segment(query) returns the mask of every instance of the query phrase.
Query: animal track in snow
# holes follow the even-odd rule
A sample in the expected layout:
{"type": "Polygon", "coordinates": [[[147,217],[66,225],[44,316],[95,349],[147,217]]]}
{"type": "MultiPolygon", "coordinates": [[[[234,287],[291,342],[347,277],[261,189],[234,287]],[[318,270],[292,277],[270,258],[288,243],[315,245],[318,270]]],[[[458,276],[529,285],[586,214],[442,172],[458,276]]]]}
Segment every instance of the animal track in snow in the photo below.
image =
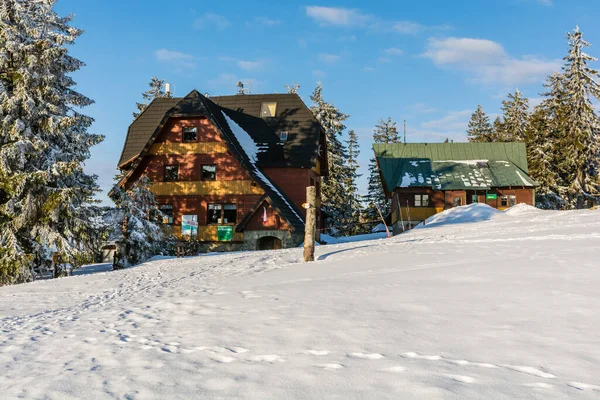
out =
{"type": "Polygon", "coordinates": [[[248,349],[241,347],[231,346],[224,348],[232,352],[237,354],[241,354],[245,353],[249,351],[248,349]]]}
{"type": "Polygon", "coordinates": [[[229,363],[235,361],[235,358],[227,356],[226,356],[216,353],[213,354],[208,357],[214,361],[221,363],[229,363]]]}
{"type": "Polygon", "coordinates": [[[384,357],[382,354],[376,353],[365,353],[356,352],[352,353],[349,353],[348,356],[352,358],[365,359],[375,360],[376,359],[380,359],[384,357]]]}
{"type": "Polygon", "coordinates": [[[425,360],[436,361],[441,360],[442,357],[438,355],[427,356],[425,355],[419,355],[418,353],[412,352],[408,352],[403,355],[403,357],[408,358],[421,359],[425,360]]]}

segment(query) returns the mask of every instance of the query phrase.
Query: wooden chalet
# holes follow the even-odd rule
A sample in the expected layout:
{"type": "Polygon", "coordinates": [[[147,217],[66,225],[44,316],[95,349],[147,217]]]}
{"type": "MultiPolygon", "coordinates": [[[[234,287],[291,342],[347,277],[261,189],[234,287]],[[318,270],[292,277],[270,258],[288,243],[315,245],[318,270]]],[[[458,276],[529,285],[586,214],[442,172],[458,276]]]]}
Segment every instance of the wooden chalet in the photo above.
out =
{"type": "MultiPolygon", "coordinates": [[[[207,248],[224,250],[285,248],[297,246],[303,241],[305,212],[302,206],[305,200],[307,186],[316,185],[319,200],[321,178],[327,175],[326,138],[319,123],[297,94],[272,94],[207,97],[194,90],[183,98],[163,98],[154,100],[132,124],[129,128],[118,167],[128,172],[120,184],[127,187],[144,173],[152,182],[151,187],[174,234],[204,242],[207,248]]],[[[317,225],[321,223],[319,202],[317,225]]]]}
{"type": "Polygon", "coordinates": [[[386,196],[392,200],[391,222],[395,233],[402,231],[410,224],[414,226],[429,217],[446,209],[473,203],[484,203],[498,209],[504,209],[519,203],[535,205],[535,188],[538,184],[529,177],[525,144],[521,143],[414,143],[408,144],[396,143],[394,144],[374,144],[373,148],[386,196]]]}

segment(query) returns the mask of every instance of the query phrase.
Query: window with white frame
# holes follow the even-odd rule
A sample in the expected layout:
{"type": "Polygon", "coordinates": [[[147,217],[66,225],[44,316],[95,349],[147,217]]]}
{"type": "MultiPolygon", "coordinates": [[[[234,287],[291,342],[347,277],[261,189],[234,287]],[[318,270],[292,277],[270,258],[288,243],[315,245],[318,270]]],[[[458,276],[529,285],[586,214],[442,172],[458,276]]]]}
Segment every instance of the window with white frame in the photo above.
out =
{"type": "Polygon", "coordinates": [[[415,207],[428,207],[429,205],[429,195],[423,194],[418,194],[414,195],[414,203],[415,207]]]}

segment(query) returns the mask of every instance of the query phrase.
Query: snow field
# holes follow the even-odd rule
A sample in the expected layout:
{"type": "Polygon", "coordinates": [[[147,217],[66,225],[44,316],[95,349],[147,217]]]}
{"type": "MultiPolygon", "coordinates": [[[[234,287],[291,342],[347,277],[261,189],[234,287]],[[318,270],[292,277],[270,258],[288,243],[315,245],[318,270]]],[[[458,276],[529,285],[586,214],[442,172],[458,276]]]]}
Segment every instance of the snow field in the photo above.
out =
{"type": "MultiPolygon", "coordinates": [[[[563,399],[600,397],[599,283],[600,211],[546,212],[518,206],[473,223],[449,223],[456,217],[450,212],[412,232],[389,239],[317,247],[315,263],[301,264],[302,249],[201,256],[183,259],[160,260],[129,269],[0,288],[0,381],[4,398],[94,399],[101,398],[153,399],[226,398],[454,399],[563,399]]],[[[468,206],[455,210],[468,222],[468,206]]],[[[484,210],[472,210],[473,221],[484,210]]]]}

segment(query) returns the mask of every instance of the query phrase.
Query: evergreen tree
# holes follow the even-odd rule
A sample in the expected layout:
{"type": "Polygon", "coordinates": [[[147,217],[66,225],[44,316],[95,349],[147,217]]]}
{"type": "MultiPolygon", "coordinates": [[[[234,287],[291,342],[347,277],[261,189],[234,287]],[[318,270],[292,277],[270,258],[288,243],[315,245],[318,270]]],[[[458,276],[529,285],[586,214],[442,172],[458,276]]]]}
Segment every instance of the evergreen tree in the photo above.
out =
{"type": "Polygon", "coordinates": [[[361,175],[358,172],[359,165],[358,162],[358,157],[360,153],[358,142],[358,138],[354,130],[350,130],[348,134],[348,140],[345,141],[347,150],[347,160],[346,164],[348,171],[344,185],[346,190],[346,206],[343,220],[341,224],[341,234],[345,236],[355,235],[363,232],[360,223],[362,207],[356,181],[361,175]]]}
{"type": "MultiPolygon", "coordinates": [[[[126,267],[145,262],[153,256],[160,254],[165,243],[166,236],[161,223],[164,216],[158,207],[154,194],[150,190],[150,180],[144,175],[132,184],[130,188],[126,189],[116,185],[111,192],[111,196],[121,217],[121,234],[117,243],[121,266],[126,267]]],[[[120,181],[123,175],[117,175],[116,180],[120,181]]]]}
{"type": "MultiPolygon", "coordinates": [[[[364,198],[365,206],[365,219],[373,222],[370,226],[371,229],[380,222],[374,222],[381,220],[378,209],[378,207],[384,217],[391,212],[390,201],[386,198],[375,156],[369,160],[369,174],[367,190],[367,194],[364,198]]],[[[388,117],[387,121],[380,119],[374,128],[373,139],[373,143],[400,143],[401,141],[397,130],[396,123],[392,121],[391,117],[388,117]]]]}
{"type": "Polygon", "coordinates": [[[478,105],[477,109],[472,115],[467,129],[468,139],[471,142],[488,142],[492,141],[492,126],[489,120],[489,117],[485,114],[481,105],[478,105]]]}
{"type": "Polygon", "coordinates": [[[142,103],[136,103],[136,107],[139,111],[133,113],[133,118],[136,119],[148,106],[154,99],[159,98],[171,98],[172,96],[171,92],[165,92],[165,80],[160,79],[155,76],[151,78],[149,84],[149,88],[146,92],[142,93],[142,97],[146,101],[142,103]]]}
{"type": "Polygon", "coordinates": [[[502,101],[503,120],[502,121],[502,130],[496,138],[496,141],[505,142],[523,142],[525,139],[525,132],[527,128],[527,121],[529,114],[529,100],[521,95],[523,94],[517,89],[514,94],[509,94],[508,99],[502,101]]]}
{"type": "Polygon", "coordinates": [[[348,180],[349,169],[346,164],[347,152],[340,138],[345,127],[344,122],[349,116],[341,112],[333,104],[325,102],[322,93],[322,83],[318,82],[316,88],[310,97],[313,102],[311,110],[321,125],[325,133],[327,141],[327,157],[328,161],[329,175],[323,179],[321,188],[322,208],[329,216],[329,228],[338,227],[333,229],[338,231],[347,207],[345,197],[346,189],[344,185],[348,180]]]}
{"type": "Polygon", "coordinates": [[[600,76],[598,71],[588,66],[588,62],[597,60],[583,51],[585,47],[589,47],[589,43],[584,40],[582,32],[577,27],[572,33],[568,33],[569,52],[564,59],[566,63],[563,67],[562,82],[564,97],[564,119],[562,123],[562,134],[557,138],[556,151],[557,168],[561,181],[558,194],[567,201],[568,208],[581,208],[599,201],[600,187],[599,166],[600,160],[600,120],[590,100],[591,98],[600,99],[600,86],[595,79],[600,76]]]}
{"type": "Polygon", "coordinates": [[[83,31],[70,26],[71,17],[59,17],[53,9],[54,0],[0,0],[0,285],[31,279],[31,268],[51,258],[53,253],[60,252],[64,261],[73,261],[87,249],[85,245],[95,233],[90,230],[98,210],[90,207],[94,194],[99,192],[95,177],[84,173],[83,164],[90,156],[90,148],[103,140],[103,136],[87,133],[93,119],[80,113],[81,108],[92,104],[92,100],[75,91],[75,83],[69,74],[78,71],[84,64],[68,54],[67,46],[72,45],[83,31]]]}
{"type": "Polygon", "coordinates": [[[494,121],[492,129],[492,133],[491,137],[490,142],[495,142],[502,141],[501,138],[505,137],[504,128],[502,120],[498,115],[494,121]]]}

